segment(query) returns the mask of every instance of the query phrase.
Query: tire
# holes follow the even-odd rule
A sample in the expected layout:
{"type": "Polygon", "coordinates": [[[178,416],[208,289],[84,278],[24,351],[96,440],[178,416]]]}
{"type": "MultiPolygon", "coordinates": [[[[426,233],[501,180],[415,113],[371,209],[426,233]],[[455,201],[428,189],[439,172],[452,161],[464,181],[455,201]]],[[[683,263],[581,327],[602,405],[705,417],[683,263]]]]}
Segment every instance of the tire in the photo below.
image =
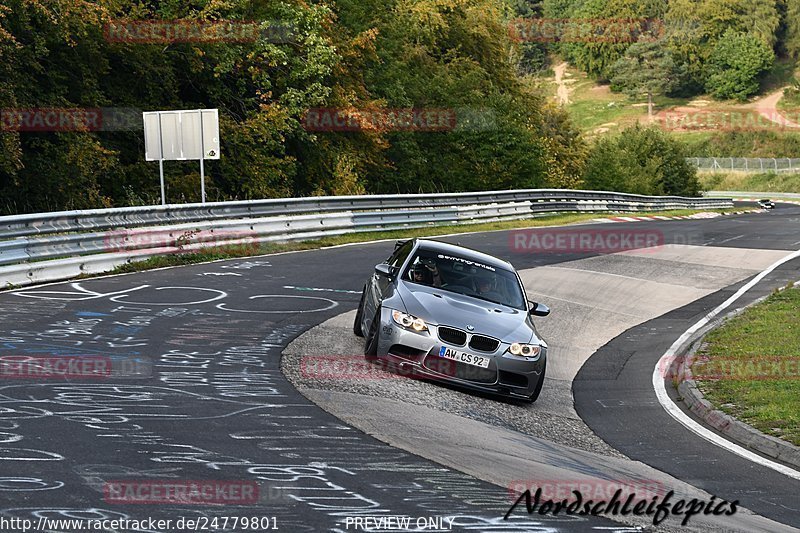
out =
{"type": "Polygon", "coordinates": [[[539,380],[532,394],[525,400],[529,403],[534,403],[538,398],[542,390],[545,378],[546,368],[546,360],[542,370],[539,380]]]}
{"type": "Polygon", "coordinates": [[[365,346],[365,358],[369,360],[373,360],[377,359],[378,337],[377,330],[381,315],[381,309],[379,305],[375,316],[371,323],[368,334],[366,337],[365,346]]]}
{"type": "Polygon", "coordinates": [[[363,311],[363,307],[366,295],[366,284],[363,289],[356,315],[354,321],[353,328],[353,332],[356,336],[360,337],[364,337],[364,334],[362,330],[363,311]]]}

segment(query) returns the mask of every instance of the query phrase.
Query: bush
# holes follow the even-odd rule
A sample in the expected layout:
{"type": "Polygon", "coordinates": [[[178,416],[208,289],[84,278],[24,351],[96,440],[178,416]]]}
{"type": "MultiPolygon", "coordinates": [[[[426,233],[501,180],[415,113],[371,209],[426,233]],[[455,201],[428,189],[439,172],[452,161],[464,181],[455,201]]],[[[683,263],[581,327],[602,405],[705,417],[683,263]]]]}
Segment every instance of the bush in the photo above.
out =
{"type": "Polygon", "coordinates": [[[664,195],[697,196],[701,190],[695,168],[686,162],[686,153],[683,144],[657,128],[644,128],[637,125],[611,137],[605,137],[596,143],[589,154],[584,180],[586,188],[651,195],[664,195]]]}
{"type": "Polygon", "coordinates": [[[771,48],[754,36],[733,31],[729,29],[723,35],[713,48],[707,66],[706,88],[715,98],[744,100],[749,96],[757,93],[759,89],[759,77],[773,66],[774,54],[771,48]]]}

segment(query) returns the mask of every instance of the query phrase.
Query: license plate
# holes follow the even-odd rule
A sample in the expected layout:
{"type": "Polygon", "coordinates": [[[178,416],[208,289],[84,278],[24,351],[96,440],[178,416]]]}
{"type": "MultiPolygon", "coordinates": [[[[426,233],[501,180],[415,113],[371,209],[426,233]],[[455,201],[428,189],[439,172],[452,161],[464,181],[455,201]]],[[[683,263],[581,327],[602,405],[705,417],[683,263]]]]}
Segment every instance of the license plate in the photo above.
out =
{"type": "Polygon", "coordinates": [[[459,362],[483,368],[487,368],[490,362],[489,358],[456,350],[442,346],[438,355],[441,357],[453,360],[459,362]]]}

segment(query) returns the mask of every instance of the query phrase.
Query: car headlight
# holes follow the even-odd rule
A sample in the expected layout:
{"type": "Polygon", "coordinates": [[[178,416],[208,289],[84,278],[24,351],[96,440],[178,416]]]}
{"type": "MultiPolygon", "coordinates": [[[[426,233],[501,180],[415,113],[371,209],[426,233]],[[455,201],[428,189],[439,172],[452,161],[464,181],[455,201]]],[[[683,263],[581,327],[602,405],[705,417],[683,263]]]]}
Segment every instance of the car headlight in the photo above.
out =
{"type": "Polygon", "coordinates": [[[512,354],[517,356],[530,357],[537,357],[541,352],[541,346],[521,343],[512,343],[508,350],[512,354]]]}
{"type": "Polygon", "coordinates": [[[412,315],[395,310],[391,312],[393,320],[398,324],[408,329],[411,329],[418,332],[426,331],[429,330],[425,321],[412,315]]]}

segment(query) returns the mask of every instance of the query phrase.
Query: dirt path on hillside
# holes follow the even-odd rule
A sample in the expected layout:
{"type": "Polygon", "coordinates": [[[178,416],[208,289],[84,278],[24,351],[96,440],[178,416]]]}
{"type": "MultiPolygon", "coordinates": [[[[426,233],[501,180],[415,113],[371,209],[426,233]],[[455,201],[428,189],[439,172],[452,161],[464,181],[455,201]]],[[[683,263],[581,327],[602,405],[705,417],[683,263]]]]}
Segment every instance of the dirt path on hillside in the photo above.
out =
{"type": "Polygon", "coordinates": [[[787,118],[777,109],[777,105],[783,96],[785,88],[781,88],[753,102],[743,105],[742,107],[755,110],[763,117],[774,123],[790,128],[800,128],[799,124],[787,118]]]}
{"type": "Polygon", "coordinates": [[[569,96],[569,89],[565,80],[563,79],[568,66],[568,62],[562,62],[562,63],[554,67],[555,81],[557,88],[557,100],[560,105],[566,105],[570,103],[569,96]]]}
{"type": "MultiPolygon", "coordinates": [[[[768,94],[749,103],[733,105],[718,102],[714,104],[708,101],[702,100],[693,101],[688,104],[667,109],[656,114],[657,121],[661,122],[669,129],[677,131],[688,131],[699,128],[704,129],[730,128],[782,129],[793,130],[800,129],[800,123],[788,118],[777,106],[783,95],[785,88],[780,88],[768,94]],[[769,123],[775,124],[781,128],[770,127],[769,123]]],[[[790,112],[789,117],[798,118],[800,114],[790,112]]],[[[645,119],[639,118],[640,124],[645,119]]]]}

